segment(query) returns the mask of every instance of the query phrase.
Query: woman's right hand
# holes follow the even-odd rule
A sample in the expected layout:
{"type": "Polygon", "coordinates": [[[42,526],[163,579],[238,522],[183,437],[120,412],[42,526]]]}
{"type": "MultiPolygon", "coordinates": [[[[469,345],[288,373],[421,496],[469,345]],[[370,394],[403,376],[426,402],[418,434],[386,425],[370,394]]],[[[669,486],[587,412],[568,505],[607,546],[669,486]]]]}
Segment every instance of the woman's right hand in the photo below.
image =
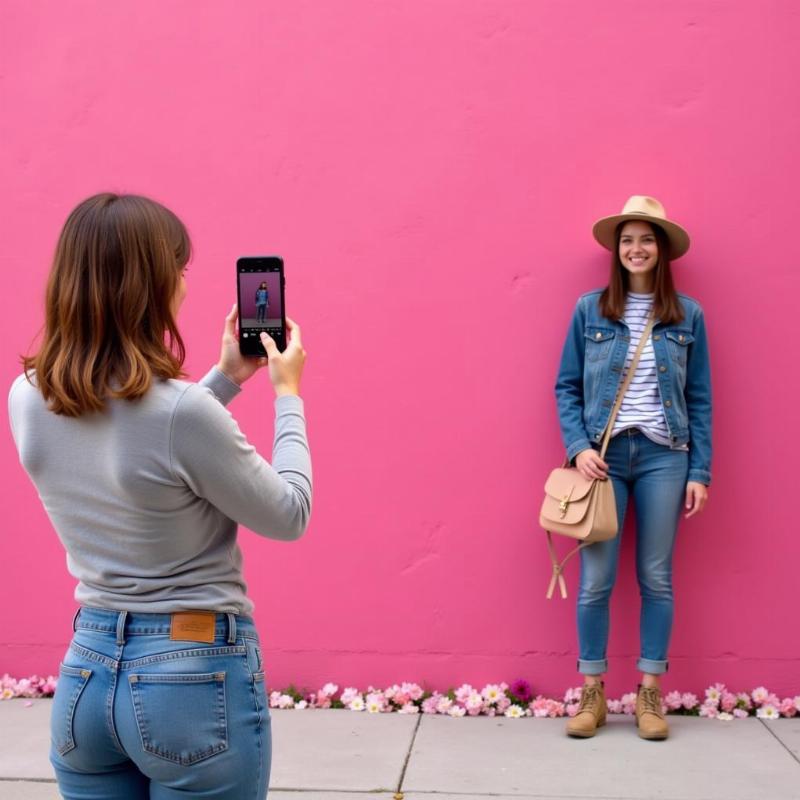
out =
{"type": "Polygon", "coordinates": [[[260,333],[261,341],[267,353],[269,376],[277,396],[299,394],[300,382],[306,356],[306,352],[302,346],[300,326],[287,317],[287,333],[289,334],[287,347],[283,353],[279,351],[273,338],[265,332],[260,333]]]}
{"type": "Polygon", "coordinates": [[[607,479],[608,465],[592,447],[577,454],[575,461],[575,466],[583,477],[589,480],[598,479],[607,479]]]}

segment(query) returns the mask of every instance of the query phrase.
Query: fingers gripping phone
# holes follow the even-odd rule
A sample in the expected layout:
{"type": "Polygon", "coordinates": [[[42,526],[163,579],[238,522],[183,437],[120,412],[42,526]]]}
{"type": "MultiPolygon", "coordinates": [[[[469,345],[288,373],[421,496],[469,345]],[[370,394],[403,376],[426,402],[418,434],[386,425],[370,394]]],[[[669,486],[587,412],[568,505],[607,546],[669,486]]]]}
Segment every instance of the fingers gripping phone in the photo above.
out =
{"type": "Polygon", "coordinates": [[[257,357],[267,355],[260,339],[260,333],[265,330],[275,341],[280,352],[286,349],[285,281],[283,259],[276,256],[252,256],[237,259],[237,294],[239,329],[239,343],[241,355],[257,357]]]}

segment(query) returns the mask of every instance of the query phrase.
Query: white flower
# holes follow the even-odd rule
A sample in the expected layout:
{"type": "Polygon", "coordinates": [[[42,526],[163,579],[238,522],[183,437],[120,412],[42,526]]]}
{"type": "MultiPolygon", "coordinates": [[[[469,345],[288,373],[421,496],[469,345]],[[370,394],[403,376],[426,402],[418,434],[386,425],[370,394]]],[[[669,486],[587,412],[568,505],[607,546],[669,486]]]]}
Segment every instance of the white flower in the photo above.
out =
{"type": "Polygon", "coordinates": [[[294,705],[295,709],[300,710],[307,709],[308,705],[307,701],[303,700],[301,700],[294,705]]]}
{"type": "Polygon", "coordinates": [[[294,707],[294,700],[290,695],[286,694],[281,694],[278,699],[278,707],[281,709],[288,709],[294,707]]]}
{"type": "Polygon", "coordinates": [[[322,693],[329,696],[335,695],[338,690],[338,685],[331,683],[326,683],[322,689],[322,693]]]}
{"type": "Polygon", "coordinates": [[[354,711],[363,711],[365,708],[365,704],[363,698],[359,695],[352,699],[348,706],[349,710],[354,711]]]}
{"type": "Polygon", "coordinates": [[[478,692],[473,692],[466,698],[465,705],[467,709],[473,710],[482,708],[483,704],[483,697],[478,692]]]}
{"type": "Polygon", "coordinates": [[[730,721],[734,719],[733,714],[726,712],[721,712],[717,715],[717,719],[724,721],[730,721]]]}
{"type": "Polygon", "coordinates": [[[800,712],[800,695],[794,697],[794,705],[796,709],[800,712]]]}
{"type": "Polygon", "coordinates": [[[705,692],[706,700],[716,703],[720,700],[721,694],[719,690],[715,687],[709,687],[705,692]]]}
{"type": "Polygon", "coordinates": [[[777,719],[780,715],[778,711],[774,706],[768,704],[763,706],[757,710],[757,717],[764,719],[777,719]]]}
{"type": "Polygon", "coordinates": [[[463,707],[456,705],[452,705],[447,712],[451,717],[462,717],[466,715],[466,711],[463,707]]]}
{"type": "Polygon", "coordinates": [[[368,713],[381,713],[382,709],[382,704],[375,699],[370,699],[366,704],[366,709],[368,713]]]}
{"type": "Polygon", "coordinates": [[[398,711],[398,713],[403,714],[415,714],[419,713],[419,707],[412,702],[409,702],[402,706],[398,711]]]}
{"type": "Polygon", "coordinates": [[[493,685],[491,684],[484,687],[481,693],[487,704],[494,704],[498,702],[504,694],[499,685],[493,685]]]}
{"type": "Polygon", "coordinates": [[[523,710],[520,706],[516,704],[512,704],[505,712],[505,716],[511,718],[520,718],[525,715],[523,710]]]}

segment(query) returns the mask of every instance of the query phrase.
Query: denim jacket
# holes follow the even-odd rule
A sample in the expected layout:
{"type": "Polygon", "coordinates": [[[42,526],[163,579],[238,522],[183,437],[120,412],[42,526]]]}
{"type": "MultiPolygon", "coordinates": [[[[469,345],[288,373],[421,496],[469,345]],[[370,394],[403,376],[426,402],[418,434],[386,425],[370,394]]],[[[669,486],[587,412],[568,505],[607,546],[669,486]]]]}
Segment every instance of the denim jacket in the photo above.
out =
{"type": "MultiPolygon", "coordinates": [[[[615,322],[602,316],[599,306],[600,290],[595,290],[580,297],[575,309],[563,351],[556,386],[557,405],[563,441],[570,461],[580,452],[601,441],[621,382],[630,340],[630,331],[623,321],[615,322]]],[[[675,447],[689,446],[689,481],[711,484],[711,388],[708,345],[702,309],[694,299],[678,294],[686,318],[676,325],[663,325],[657,320],[652,332],[661,400],[671,440],[675,447]]]]}

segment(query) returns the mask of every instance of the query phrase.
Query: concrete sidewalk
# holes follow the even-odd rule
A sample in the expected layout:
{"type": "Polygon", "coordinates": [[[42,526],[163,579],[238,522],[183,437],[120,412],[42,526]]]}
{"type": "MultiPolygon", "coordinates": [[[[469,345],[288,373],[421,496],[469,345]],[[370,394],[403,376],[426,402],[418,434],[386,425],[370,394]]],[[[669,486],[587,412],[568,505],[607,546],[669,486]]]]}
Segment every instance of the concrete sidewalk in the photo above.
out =
{"type": "MultiPolygon", "coordinates": [[[[670,716],[672,735],[668,742],[648,742],[637,738],[631,717],[611,716],[608,725],[592,740],[570,740],[563,734],[564,720],[485,718],[453,718],[437,716],[372,715],[343,711],[273,711],[274,750],[270,797],[274,800],[296,800],[299,791],[305,800],[365,800],[366,792],[388,800],[399,790],[407,800],[436,800],[526,797],[543,799],[708,800],[800,800],[800,718],[764,722],[754,719],[722,721],[670,716]]],[[[53,800],[59,796],[47,758],[50,700],[0,702],[0,799],[53,800]]]]}

